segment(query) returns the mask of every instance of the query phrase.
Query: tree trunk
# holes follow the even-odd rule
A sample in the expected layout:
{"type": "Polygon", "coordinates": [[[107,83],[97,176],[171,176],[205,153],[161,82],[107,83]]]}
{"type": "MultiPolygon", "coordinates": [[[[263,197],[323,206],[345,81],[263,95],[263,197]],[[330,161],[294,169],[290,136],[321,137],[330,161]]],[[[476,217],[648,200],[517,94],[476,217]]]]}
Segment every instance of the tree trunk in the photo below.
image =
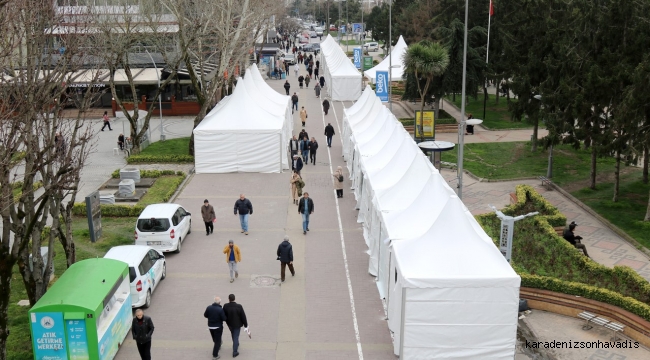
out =
{"type": "MultiPolygon", "coordinates": [[[[650,221],[650,197],[649,197],[647,209],[644,219],[644,221],[650,221]]],[[[4,289],[0,289],[1,290],[3,290],[4,289]]],[[[1,327],[0,330],[1,332],[1,327]]]]}
{"type": "Polygon", "coordinates": [[[500,96],[499,89],[500,79],[494,79],[494,83],[496,90],[496,102],[497,106],[499,104],[499,100],[500,96]]]}
{"type": "Polygon", "coordinates": [[[539,119],[537,115],[535,115],[534,118],[534,125],[532,138],[531,143],[531,151],[536,153],[537,149],[538,127],[539,119]]]}
{"type": "Polygon", "coordinates": [[[644,184],[648,184],[648,172],[649,160],[650,150],[649,152],[650,147],[647,145],[645,145],[643,151],[643,182],[644,184]]]}
{"type": "Polygon", "coordinates": [[[620,170],[621,156],[620,149],[617,149],[615,159],[616,159],[615,166],[614,192],[612,200],[613,202],[617,202],[618,200],[619,191],[620,179],[620,170]]]}
{"type": "Polygon", "coordinates": [[[9,320],[8,317],[8,309],[9,305],[12,276],[12,271],[15,261],[8,252],[8,249],[0,249],[0,256],[0,360],[6,360],[7,358],[6,352],[8,333],[9,332],[8,325],[9,320]]]}
{"type": "Polygon", "coordinates": [[[590,181],[590,189],[595,190],[596,190],[596,173],[597,159],[597,155],[595,147],[591,146],[591,160],[590,181]]]}

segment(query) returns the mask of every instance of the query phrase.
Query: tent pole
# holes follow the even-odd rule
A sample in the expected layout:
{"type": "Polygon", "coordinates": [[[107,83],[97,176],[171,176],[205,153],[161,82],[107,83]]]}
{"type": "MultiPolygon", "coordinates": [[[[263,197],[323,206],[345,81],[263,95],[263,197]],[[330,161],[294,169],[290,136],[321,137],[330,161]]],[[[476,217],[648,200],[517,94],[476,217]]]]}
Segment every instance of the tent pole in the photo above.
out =
{"type": "Polygon", "coordinates": [[[279,173],[282,173],[283,171],[282,157],[283,157],[282,151],[283,147],[282,134],[282,132],[278,134],[278,135],[280,139],[279,143],[280,143],[279,159],[279,163],[280,169],[279,173]]]}
{"type": "Polygon", "coordinates": [[[399,357],[400,359],[404,359],[404,343],[405,313],[406,291],[406,287],[405,289],[403,286],[402,291],[401,315],[400,324],[400,353],[399,357]]]}

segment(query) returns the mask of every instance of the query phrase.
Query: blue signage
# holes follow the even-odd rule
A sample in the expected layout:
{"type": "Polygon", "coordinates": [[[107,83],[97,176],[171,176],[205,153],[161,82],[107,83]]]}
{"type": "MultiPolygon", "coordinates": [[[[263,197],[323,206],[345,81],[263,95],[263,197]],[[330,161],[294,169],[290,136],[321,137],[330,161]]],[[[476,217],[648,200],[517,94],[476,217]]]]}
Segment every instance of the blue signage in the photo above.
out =
{"type": "Polygon", "coordinates": [[[353,23],[352,26],[352,32],[355,33],[359,33],[363,32],[363,27],[362,23],[353,23]]]}
{"type": "Polygon", "coordinates": [[[344,34],[346,33],[346,25],[341,25],[340,30],[341,33],[344,34]]]}
{"type": "Polygon", "coordinates": [[[70,360],[89,360],[90,358],[89,354],[85,320],[66,320],[66,328],[68,340],[68,349],[70,356],[70,360]]]}
{"type": "Polygon", "coordinates": [[[132,320],[132,314],[131,297],[127,295],[124,301],[117,309],[112,309],[113,313],[110,314],[106,320],[102,323],[98,329],[98,334],[104,331],[98,343],[99,351],[99,359],[104,360],[113,359],[126,336],[131,326],[132,320]],[[112,319],[110,317],[114,315],[112,319]]]}
{"type": "Polygon", "coordinates": [[[68,358],[65,346],[66,342],[64,330],[64,322],[62,313],[34,313],[30,314],[31,318],[31,323],[33,343],[33,347],[35,359],[62,360],[67,360],[68,358]]]}
{"type": "Polygon", "coordinates": [[[360,70],[362,63],[362,59],[361,61],[362,55],[362,53],[361,48],[354,48],[353,51],[354,49],[353,55],[354,53],[354,64],[358,70],[359,68],[360,70]]]}
{"type": "Polygon", "coordinates": [[[376,71],[376,86],[375,88],[376,94],[382,102],[388,102],[388,71],[376,71]]]}

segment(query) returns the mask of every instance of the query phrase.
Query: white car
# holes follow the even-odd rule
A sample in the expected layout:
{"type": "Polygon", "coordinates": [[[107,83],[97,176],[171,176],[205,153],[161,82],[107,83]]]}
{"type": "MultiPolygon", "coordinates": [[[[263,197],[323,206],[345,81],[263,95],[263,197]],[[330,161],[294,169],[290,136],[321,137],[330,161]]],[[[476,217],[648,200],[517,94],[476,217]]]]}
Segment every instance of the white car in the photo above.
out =
{"type": "Polygon", "coordinates": [[[127,263],[129,267],[130,287],[131,299],[133,308],[142,307],[146,308],[150,306],[152,293],[158,286],[161,280],[165,279],[166,275],[166,266],[165,257],[160,253],[154,249],[148,246],[134,245],[124,245],[111,248],[103,258],[107,258],[121,261],[127,263]]]}
{"type": "Polygon", "coordinates": [[[369,42],[363,45],[365,51],[378,51],[379,47],[379,46],[377,42],[369,42]]]}
{"type": "Polygon", "coordinates": [[[140,215],[136,224],[136,228],[134,233],[136,245],[144,245],[149,246],[161,252],[169,252],[174,251],[180,254],[183,240],[191,233],[191,214],[178,204],[153,204],[147,206],[140,215]]]}

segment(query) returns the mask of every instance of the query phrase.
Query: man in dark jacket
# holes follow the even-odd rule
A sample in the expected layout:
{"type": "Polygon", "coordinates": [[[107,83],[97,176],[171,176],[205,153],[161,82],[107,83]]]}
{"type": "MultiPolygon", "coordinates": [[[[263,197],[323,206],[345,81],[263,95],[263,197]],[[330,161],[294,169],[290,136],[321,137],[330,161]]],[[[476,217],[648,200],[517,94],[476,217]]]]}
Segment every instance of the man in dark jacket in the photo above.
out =
{"type": "Polygon", "coordinates": [[[290,147],[291,154],[292,156],[297,154],[299,150],[299,142],[295,135],[294,135],[292,139],[290,141],[290,147]]]}
{"type": "Polygon", "coordinates": [[[278,258],[281,262],[281,281],[284,282],[285,280],[285,269],[287,265],[292,275],[292,276],[296,276],[292,262],[293,262],[293,255],[292,246],[289,242],[289,237],[285,234],[284,241],[278,246],[277,253],[278,258]]]}
{"type": "Polygon", "coordinates": [[[294,107],[296,111],[297,109],[298,111],[298,103],[299,99],[295,91],[291,98],[292,102],[292,115],[294,112],[294,107]]]}
{"type": "Polygon", "coordinates": [[[299,84],[299,88],[303,89],[303,85],[304,79],[305,79],[303,75],[300,75],[298,78],[299,84]]]}
{"type": "Polygon", "coordinates": [[[571,222],[571,223],[568,228],[564,229],[563,236],[565,240],[566,240],[578,249],[582,250],[587,257],[589,257],[587,250],[585,245],[581,243],[582,237],[574,235],[574,231],[577,226],[576,222],[571,222]]]}
{"type": "Polygon", "coordinates": [[[144,315],[143,309],[137,309],[132,324],[132,335],[137,345],[138,351],[142,360],[151,360],[151,340],[154,329],[153,323],[150,317],[144,315]]]}
{"type": "Polygon", "coordinates": [[[309,223],[309,219],[310,215],[314,212],[314,205],[312,200],[309,196],[308,192],[303,192],[303,199],[299,200],[298,213],[302,214],[303,224],[303,234],[306,234],[309,229],[308,227],[309,223]]]}
{"type": "Polygon", "coordinates": [[[252,203],[246,198],[244,194],[240,194],[240,198],[236,202],[234,206],[234,214],[236,215],[239,213],[241,228],[241,232],[248,235],[248,221],[249,215],[253,215],[253,210],[252,203]]]}
{"type": "MultiPolygon", "coordinates": [[[[331,143],[333,135],[335,135],[335,132],[333,127],[330,122],[325,128],[324,136],[325,135],[327,139],[327,144],[331,149],[331,143]]],[[[323,107],[325,103],[326,102],[323,102],[323,107]]],[[[325,113],[327,113],[326,110],[325,113]]]]}
{"type": "Polygon", "coordinates": [[[298,139],[300,141],[302,141],[305,137],[309,138],[308,134],[305,130],[304,127],[299,134],[298,139]]]}
{"type": "Polygon", "coordinates": [[[324,101],[322,103],[323,110],[325,115],[327,115],[330,107],[330,104],[328,100],[326,99],[324,99],[324,101]]]}
{"type": "Polygon", "coordinates": [[[245,313],[243,307],[235,302],[235,295],[230,293],[229,298],[229,303],[224,305],[223,308],[227,318],[226,322],[230,330],[233,342],[233,357],[237,357],[239,355],[238,351],[239,343],[239,336],[242,325],[246,329],[248,328],[248,324],[245,313]]]}
{"type": "Polygon", "coordinates": [[[206,236],[212,234],[214,229],[213,223],[216,218],[216,215],[213,206],[209,204],[209,202],[206,198],[204,201],[204,206],[201,207],[201,213],[206,229],[206,236]]]}
{"type": "Polygon", "coordinates": [[[303,167],[303,163],[302,160],[298,154],[297,154],[293,156],[292,165],[292,170],[295,170],[300,176],[300,172],[303,167]]]}
{"type": "Polygon", "coordinates": [[[300,144],[301,151],[302,153],[302,157],[303,163],[308,163],[310,142],[307,136],[306,136],[301,139],[300,144]]]}
{"type": "Polygon", "coordinates": [[[315,165],[316,159],[316,155],[318,147],[319,146],[315,138],[313,136],[309,144],[310,156],[310,162],[314,165],[315,165]]]}
{"type": "Polygon", "coordinates": [[[214,303],[208,306],[204,312],[204,316],[208,321],[208,327],[214,344],[212,354],[213,360],[220,359],[219,353],[222,341],[223,327],[223,322],[226,321],[226,317],[225,313],[220,304],[222,300],[218,297],[214,297],[214,303]]]}
{"type": "Polygon", "coordinates": [[[286,80],[284,86],[284,87],[286,91],[286,95],[290,95],[290,84],[288,80],[286,80]]]}

